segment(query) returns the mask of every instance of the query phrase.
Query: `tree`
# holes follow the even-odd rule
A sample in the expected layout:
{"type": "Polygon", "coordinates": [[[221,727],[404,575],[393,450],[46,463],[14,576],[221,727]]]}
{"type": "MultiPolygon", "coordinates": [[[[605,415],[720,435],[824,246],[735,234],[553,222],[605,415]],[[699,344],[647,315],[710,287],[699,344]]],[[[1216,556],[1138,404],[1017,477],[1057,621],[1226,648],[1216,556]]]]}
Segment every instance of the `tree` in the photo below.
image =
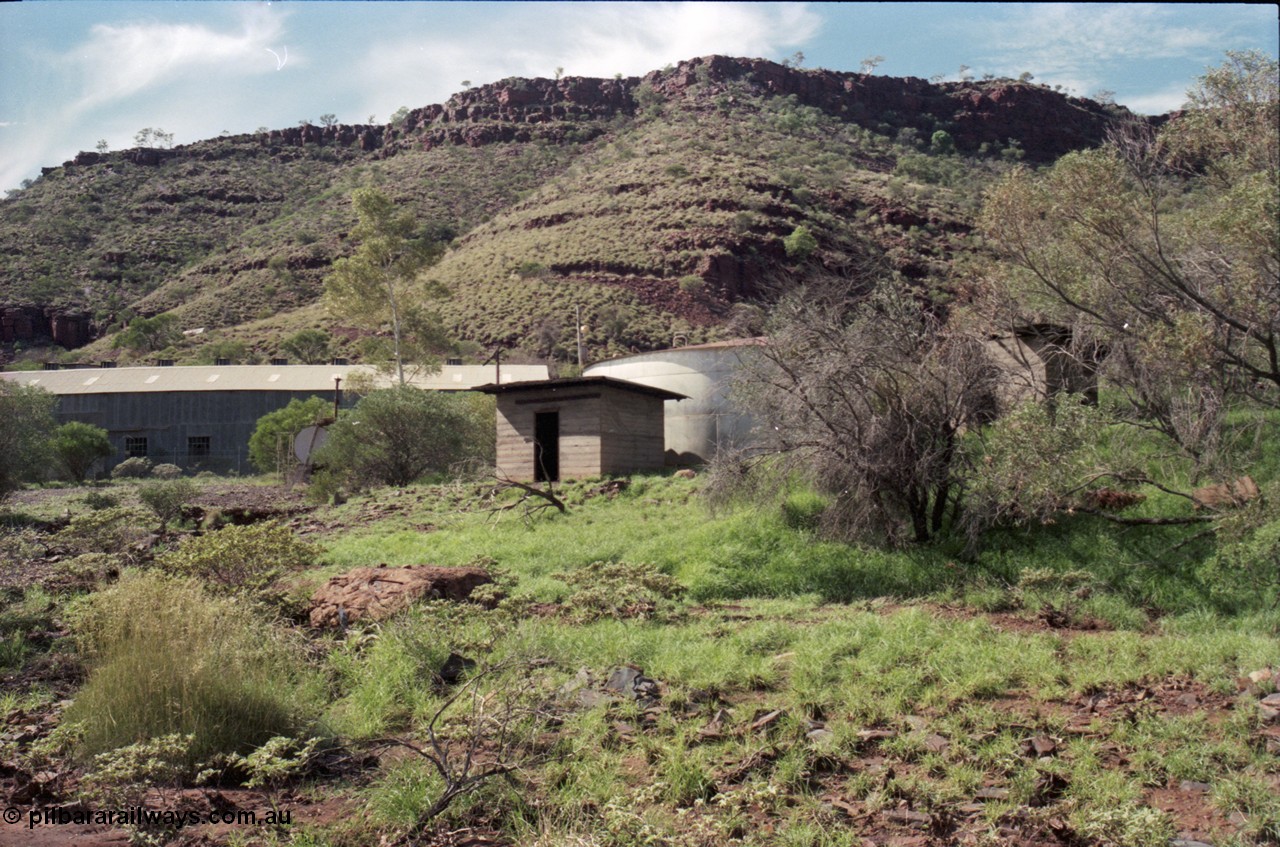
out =
{"type": "Polygon", "coordinates": [[[893,281],[884,281],[864,295],[849,283],[811,286],[783,299],[774,309],[767,344],[746,363],[737,392],[745,407],[757,418],[765,454],[782,463],[784,471],[799,471],[832,500],[824,516],[824,527],[835,535],[895,541],[907,535],[922,543],[942,531],[950,506],[955,511],[964,479],[959,440],[963,431],[991,420],[996,411],[999,371],[986,355],[982,342],[947,328],[893,281]]]}
{"type": "Polygon", "coordinates": [[[329,335],[320,329],[308,328],[300,331],[289,337],[282,345],[282,349],[291,356],[307,364],[322,364],[329,358],[331,341],[329,335]]]}
{"type": "Polygon", "coordinates": [[[860,72],[864,74],[872,74],[876,68],[885,61],[884,55],[875,55],[863,59],[860,64],[860,72]]]}
{"type": "Polygon", "coordinates": [[[105,154],[109,149],[109,142],[105,139],[100,139],[96,144],[96,150],[101,154],[105,154]]]}
{"type": "Polygon", "coordinates": [[[389,324],[392,336],[394,365],[400,385],[406,382],[404,368],[407,336],[419,338],[419,353],[439,327],[439,319],[414,302],[447,296],[447,289],[438,283],[418,280],[420,273],[436,261],[444,250],[440,243],[418,235],[412,214],[399,212],[392,200],[374,188],[361,188],[354,192],[352,198],[359,222],[350,235],[359,245],[354,255],[337,261],[325,282],[326,293],[331,309],[346,319],[373,329],[389,324]]]}
{"type": "Polygon", "coordinates": [[[8,381],[0,380],[0,420],[4,421],[0,429],[0,503],[25,482],[36,480],[42,476],[48,464],[47,434],[54,428],[53,412],[57,397],[37,387],[20,386],[8,381]]]}
{"type": "Polygon", "coordinates": [[[76,483],[83,483],[90,469],[97,460],[109,457],[113,452],[106,429],[82,422],[72,421],[62,425],[55,430],[50,443],[52,451],[58,462],[76,483]]]}
{"type": "Polygon", "coordinates": [[[129,323],[127,328],[119,333],[112,341],[112,349],[127,349],[135,353],[148,353],[163,349],[180,340],[181,335],[177,327],[177,318],[169,314],[160,314],[151,318],[135,317],[129,323]]]}
{"type": "Polygon", "coordinates": [[[319,397],[312,397],[305,400],[294,399],[285,407],[259,418],[249,442],[250,461],[260,472],[269,473],[282,471],[293,464],[292,442],[295,435],[303,429],[320,421],[332,413],[332,402],[319,397]]]}
{"type": "Polygon", "coordinates": [[[1138,416],[1156,426],[1198,458],[1213,453],[1218,426],[1234,399],[1250,398],[1280,407],[1280,192],[1276,61],[1257,53],[1232,53],[1224,66],[1211,70],[1189,94],[1187,111],[1154,133],[1139,126],[1114,134],[1104,148],[1067,155],[1042,175],[1018,168],[989,193],[980,223],[1005,260],[993,276],[996,300],[1074,327],[1076,337],[1109,351],[1108,370],[1138,416]]]}
{"type": "Polygon", "coordinates": [[[332,127],[337,125],[337,119],[335,114],[327,113],[320,116],[321,125],[327,128],[332,127]]]}
{"type": "Polygon", "coordinates": [[[951,135],[944,130],[936,130],[931,137],[931,149],[936,153],[944,155],[950,155],[955,153],[955,144],[951,135]]]}
{"type": "Polygon", "coordinates": [[[454,395],[402,386],[371,392],[329,429],[329,439],[317,454],[316,461],[342,480],[354,486],[409,484],[428,472],[446,473],[452,465],[469,460],[492,461],[496,430],[491,399],[475,395],[454,395]]]}

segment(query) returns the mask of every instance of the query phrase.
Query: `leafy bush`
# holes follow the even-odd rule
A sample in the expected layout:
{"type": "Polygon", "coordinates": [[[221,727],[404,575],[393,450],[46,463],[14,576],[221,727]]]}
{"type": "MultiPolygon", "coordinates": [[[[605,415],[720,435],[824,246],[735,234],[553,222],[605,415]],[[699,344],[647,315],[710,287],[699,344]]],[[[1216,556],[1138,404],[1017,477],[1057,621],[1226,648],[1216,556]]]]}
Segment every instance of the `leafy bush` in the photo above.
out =
{"type": "Polygon", "coordinates": [[[318,548],[297,538],[285,527],[273,522],[265,522],[247,526],[231,526],[199,536],[184,539],[177,548],[158,557],[157,565],[176,574],[193,576],[229,589],[263,589],[283,572],[314,567],[318,558],[318,548]]]}
{"type": "Polygon", "coordinates": [[[78,554],[85,554],[98,552],[119,555],[132,555],[137,545],[148,533],[142,526],[142,515],[134,509],[113,506],[74,516],[68,526],[53,537],[55,542],[78,554]]]}
{"type": "Polygon", "coordinates": [[[50,445],[59,465],[77,483],[83,482],[94,463],[111,455],[113,451],[106,429],[77,421],[71,421],[60,426],[54,432],[50,445]]]}
{"type": "Polygon", "coordinates": [[[802,225],[797,225],[791,234],[783,239],[784,248],[788,257],[802,261],[807,258],[818,246],[817,240],[807,228],[802,225]]]}
{"type": "Polygon", "coordinates": [[[141,803],[148,790],[158,787],[178,788],[192,776],[191,749],[195,736],[176,733],[142,741],[98,754],[83,780],[82,789],[89,798],[99,802],[119,806],[141,803]]]}
{"type": "Polygon", "coordinates": [[[311,397],[304,401],[295,398],[284,408],[268,414],[259,419],[249,442],[250,461],[262,473],[279,472],[293,465],[292,440],[297,433],[326,416],[332,408],[332,403],[319,397],[311,397]]]}
{"type": "Polygon", "coordinates": [[[682,276],[678,281],[678,285],[681,291],[690,294],[697,294],[702,292],[705,287],[705,282],[700,276],[693,274],[682,276]]]}
{"type": "Polygon", "coordinates": [[[64,718],[80,735],[83,754],[93,755],[135,743],[137,739],[179,734],[193,736],[188,762],[206,761],[215,754],[246,753],[276,736],[297,736],[310,724],[320,706],[319,680],[307,666],[300,646],[283,631],[265,623],[240,599],[215,596],[194,581],[155,573],[126,572],[116,585],[88,597],[68,609],[68,617],[89,669],[89,677],[64,718]]]}
{"type": "Polygon", "coordinates": [[[113,468],[111,474],[114,479],[133,479],[145,477],[150,474],[152,466],[151,461],[144,457],[128,457],[113,468]]]}
{"type": "Polygon", "coordinates": [[[453,395],[407,387],[376,391],[363,398],[351,412],[339,418],[329,432],[329,438],[315,459],[345,482],[355,486],[408,484],[429,472],[444,473],[454,466],[470,460],[492,461],[496,434],[492,399],[481,395],[453,395]]]}
{"type": "Polygon", "coordinates": [[[97,511],[119,506],[119,498],[109,493],[97,491],[90,491],[82,498],[82,502],[92,510],[97,511]]]}
{"type": "Polygon", "coordinates": [[[181,477],[183,472],[179,466],[169,463],[164,463],[155,466],[152,470],[151,475],[157,479],[168,480],[176,479],[181,477]]]}
{"type": "Polygon", "coordinates": [[[138,489],[139,498],[155,515],[160,521],[163,530],[169,523],[181,517],[183,507],[196,493],[197,489],[193,483],[184,479],[174,479],[142,484],[138,489]]]}

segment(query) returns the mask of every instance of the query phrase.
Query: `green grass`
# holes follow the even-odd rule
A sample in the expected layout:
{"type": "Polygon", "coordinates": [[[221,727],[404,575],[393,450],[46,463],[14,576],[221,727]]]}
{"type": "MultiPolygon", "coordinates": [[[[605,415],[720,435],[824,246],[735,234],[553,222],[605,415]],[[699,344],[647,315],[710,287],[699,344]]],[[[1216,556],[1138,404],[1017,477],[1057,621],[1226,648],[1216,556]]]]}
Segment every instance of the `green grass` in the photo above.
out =
{"type": "Polygon", "coordinates": [[[195,735],[191,753],[194,762],[206,761],[215,753],[246,752],[274,736],[305,732],[317,716],[322,680],[306,666],[300,648],[282,631],[265,622],[247,602],[216,596],[193,582],[130,571],[115,585],[88,597],[73,610],[72,619],[90,675],[65,716],[87,756],[172,733],[195,735]]]}

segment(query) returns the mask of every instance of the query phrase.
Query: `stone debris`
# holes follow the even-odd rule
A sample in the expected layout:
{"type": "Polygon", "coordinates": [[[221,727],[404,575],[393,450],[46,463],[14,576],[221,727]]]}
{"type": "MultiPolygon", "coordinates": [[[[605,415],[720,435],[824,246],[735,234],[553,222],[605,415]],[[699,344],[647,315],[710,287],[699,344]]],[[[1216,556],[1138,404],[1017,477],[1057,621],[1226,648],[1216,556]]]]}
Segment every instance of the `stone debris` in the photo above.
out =
{"type": "Polygon", "coordinates": [[[360,621],[378,621],[403,611],[416,602],[433,599],[460,601],[468,599],[475,588],[492,581],[489,571],[473,567],[440,567],[419,565],[396,568],[358,568],[332,578],[313,594],[309,621],[313,627],[341,627],[360,621]]]}
{"type": "Polygon", "coordinates": [[[643,670],[634,666],[623,666],[613,670],[604,686],[607,691],[632,699],[644,710],[657,705],[660,699],[659,687],[657,682],[645,676],[643,670]]]}
{"type": "Polygon", "coordinates": [[[1264,721],[1271,722],[1280,721],[1280,692],[1277,692],[1262,698],[1259,702],[1259,710],[1264,721]]]}
{"type": "Polygon", "coordinates": [[[756,732],[769,728],[779,720],[784,713],[780,710],[772,710],[756,718],[749,726],[749,731],[756,732]]]}

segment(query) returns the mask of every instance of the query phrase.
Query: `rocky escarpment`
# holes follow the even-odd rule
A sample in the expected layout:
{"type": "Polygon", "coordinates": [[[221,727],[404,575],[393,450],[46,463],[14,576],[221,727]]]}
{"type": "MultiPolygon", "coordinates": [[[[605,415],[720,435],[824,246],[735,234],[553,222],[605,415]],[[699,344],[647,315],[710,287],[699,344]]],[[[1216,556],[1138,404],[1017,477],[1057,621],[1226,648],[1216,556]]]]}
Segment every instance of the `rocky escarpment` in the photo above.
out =
{"type": "Polygon", "coordinates": [[[414,142],[428,147],[448,143],[476,146],[498,142],[585,140],[604,131],[601,123],[620,116],[634,116],[659,100],[703,100],[706,104],[733,105],[735,89],[768,96],[787,97],[841,119],[877,130],[911,128],[923,134],[942,129],[950,133],[960,150],[976,151],[983,145],[1005,145],[1015,140],[1030,161],[1050,161],[1068,152],[1100,144],[1115,122],[1145,120],[1124,109],[1068,96],[1039,85],[1008,79],[942,83],[857,73],[799,69],[764,60],[713,56],[683,61],[677,67],[637,77],[606,79],[571,77],[556,80],[511,78],[456,94],[446,103],[413,110],[401,124],[386,131],[388,142],[395,150],[414,142]]]}
{"type": "Polygon", "coordinates": [[[7,343],[38,344],[51,342],[67,349],[74,349],[85,345],[94,338],[94,328],[88,315],[80,313],[69,313],[57,309],[26,306],[0,306],[0,342],[7,343]]]}
{"type": "Polygon", "coordinates": [[[90,166],[115,160],[137,165],[155,165],[178,157],[212,161],[233,154],[233,145],[249,140],[275,152],[288,147],[327,146],[386,156],[407,148],[457,144],[469,146],[539,140],[556,143],[587,141],[607,131],[607,122],[620,116],[630,117],[661,100],[699,100],[733,106],[735,91],[794,98],[797,103],[875,130],[948,131],[962,152],[1017,141],[1030,161],[1050,161],[1066,153],[1100,144],[1116,122],[1151,121],[1120,107],[1068,96],[1041,85],[1007,79],[935,83],[920,79],[790,67],[765,60],[711,56],[688,60],[645,76],[610,79],[567,77],[558,80],[510,78],[455,94],[447,102],[414,109],[391,125],[304,125],[206,141],[171,149],[140,148],[114,153],[83,152],[61,167],[90,166]]]}

